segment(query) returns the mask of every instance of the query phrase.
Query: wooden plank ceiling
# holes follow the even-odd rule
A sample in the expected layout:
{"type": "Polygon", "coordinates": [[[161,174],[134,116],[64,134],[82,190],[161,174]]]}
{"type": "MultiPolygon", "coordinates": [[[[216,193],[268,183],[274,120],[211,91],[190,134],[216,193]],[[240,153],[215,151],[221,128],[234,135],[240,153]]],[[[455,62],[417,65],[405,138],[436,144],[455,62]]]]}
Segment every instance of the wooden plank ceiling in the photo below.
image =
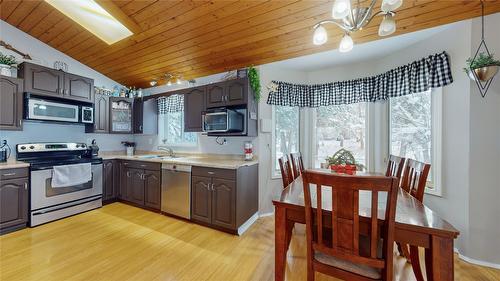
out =
{"type": "MultiPolygon", "coordinates": [[[[194,78],[252,65],[257,65],[320,52],[337,48],[342,33],[339,28],[332,25],[326,27],[329,33],[329,41],[321,47],[312,45],[312,26],[319,21],[329,18],[333,1],[320,0],[310,1],[285,0],[275,1],[221,1],[217,0],[207,1],[200,0],[182,1],[160,0],[100,0],[102,6],[128,26],[132,26],[136,34],[112,45],[108,45],[45,2],[38,0],[0,0],[1,19],[119,82],[128,86],[148,87],[151,80],[160,78],[167,72],[180,73],[185,79],[194,78]]],[[[480,16],[480,4],[479,0],[455,1],[404,0],[403,5],[397,12],[397,32],[392,36],[480,16]]],[[[377,17],[369,26],[353,35],[356,44],[379,39],[377,33],[381,17],[377,17]]],[[[485,10],[487,14],[500,12],[500,1],[486,1],[485,10]]],[[[1,38],[8,42],[8,38],[1,38]]]]}

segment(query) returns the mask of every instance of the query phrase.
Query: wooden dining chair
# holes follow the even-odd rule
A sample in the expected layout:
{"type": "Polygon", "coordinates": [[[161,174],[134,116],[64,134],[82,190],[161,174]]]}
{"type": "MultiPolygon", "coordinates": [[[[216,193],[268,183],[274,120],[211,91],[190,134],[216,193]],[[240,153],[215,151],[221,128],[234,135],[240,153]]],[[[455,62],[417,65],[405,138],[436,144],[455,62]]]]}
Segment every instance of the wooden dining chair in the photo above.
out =
{"type": "Polygon", "coordinates": [[[290,156],[292,167],[293,174],[293,178],[295,179],[301,175],[304,170],[304,168],[302,156],[300,152],[295,152],[297,153],[291,153],[290,156]]]}
{"type": "Polygon", "coordinates": [[[389,155],[388,163],[386,172],[385,176],[393,176],[399,178],[397,179],[401,179],[401,176],[403,169],[405,161],[405,158],[397,156],[390,154],[392,155],[389,155]]]}
{"type": "MultiPolygon", "coordinates": [[[[432,165],[424,163],[411,159],[407,159],[402,178],[400,187],[409,193],[419,201],[423,203],[423,198],[428,176],[431,166],[432,165]]],[[[401,249],[408,260],[410,262],[417,281],[422,281],[424,280],[420,265],[420,263],[418,247],[410,245],[409,248],[409,256],[408,253],[408,245],[397,245],[401,249]]]]}
{"type": "Polygon", "coordinates": [[[302,173],[306,218],[307,260],[307,281],[315,280],[315,271],[346,280],[393,280],[393,256],[395,217],[398,189],[397,177],[361,177],[320,173],[306,170],[302,173]],[[361,190],[371,193],[371,208],[369,221],[359,218],[359,194],[361,190]],[[385,223],[379,225],[378,218],[378,200],[379,192],[387,192],[385,223]],[[360,226],[360,221],[367,223],[360,226]]]}
{"type": "Polygon", "coordinates": [[[288,155],[285,155],[278,159],[278,160],[280,168],[283,185],[283,188],[285,188],[294,180],[292,172],[288,155]]]}

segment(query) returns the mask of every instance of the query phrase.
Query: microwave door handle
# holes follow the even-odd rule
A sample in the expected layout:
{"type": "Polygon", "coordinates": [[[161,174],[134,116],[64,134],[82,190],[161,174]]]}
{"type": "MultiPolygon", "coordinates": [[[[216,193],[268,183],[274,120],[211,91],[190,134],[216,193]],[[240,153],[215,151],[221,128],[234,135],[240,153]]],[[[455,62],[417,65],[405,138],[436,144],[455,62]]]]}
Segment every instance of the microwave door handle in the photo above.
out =
{"type": "Polygon", "coordinates": [[[201,119],[202,117],[202,132],[206,132],[206,123],[205,123],[206,121],[205,114],[202,114],[201,119]]]}
{"type": "Polygon", "coordinates": [[[228,111],[226,115],[226,130],[224,131],[228,132],[230,129],[230,112],[228,111]]]}

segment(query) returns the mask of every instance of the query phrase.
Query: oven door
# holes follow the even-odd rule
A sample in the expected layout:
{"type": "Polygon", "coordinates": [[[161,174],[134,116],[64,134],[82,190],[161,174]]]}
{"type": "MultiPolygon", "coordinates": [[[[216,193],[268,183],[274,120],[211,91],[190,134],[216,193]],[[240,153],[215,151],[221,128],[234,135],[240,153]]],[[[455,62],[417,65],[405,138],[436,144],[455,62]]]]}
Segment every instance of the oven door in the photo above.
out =
{"type": "Polygon", "coordinates": [[[229,128],[228,127],[229,122],[228,117],[228,113],[226,112],[214,112],[212,113],[206,113],[202,116],[203,128],[202,128],[204,132],[227,132],[229,128]]]}
{"type": "Polygon", "coordinates": [[[31,211],[35,211],[40,209],[66,203],[73,201],[98,195],[102,195],[103,181],[102,183],[103,164],[92,164],[91,170],[92,176],[92,180],[86,183],[72,186],[53,188],[51,185],[53,169],[38,170],[31,171],[31,211]]]}
{"type": "Polygon", "coordinates": [[[30,98],[27,105],[28,107],[28,119],[38,120],[60,121],[65,122],[79,122],[79,106],[70,104],[60,103],[37,99],[30,98]]]}

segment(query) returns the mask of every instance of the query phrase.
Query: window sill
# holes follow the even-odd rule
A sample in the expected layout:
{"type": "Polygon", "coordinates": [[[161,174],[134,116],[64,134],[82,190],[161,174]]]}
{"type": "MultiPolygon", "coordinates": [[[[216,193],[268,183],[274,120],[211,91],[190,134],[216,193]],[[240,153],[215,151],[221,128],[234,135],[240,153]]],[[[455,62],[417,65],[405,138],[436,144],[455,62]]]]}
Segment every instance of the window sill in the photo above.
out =
{"type": "Polygon", "coordinates": [[[431,196],[441,197],[441,198],[443,197],[441,192],[438,190],[433,190],[426,188],[424,192],[424,194],[433,195],[431,196]]]}

